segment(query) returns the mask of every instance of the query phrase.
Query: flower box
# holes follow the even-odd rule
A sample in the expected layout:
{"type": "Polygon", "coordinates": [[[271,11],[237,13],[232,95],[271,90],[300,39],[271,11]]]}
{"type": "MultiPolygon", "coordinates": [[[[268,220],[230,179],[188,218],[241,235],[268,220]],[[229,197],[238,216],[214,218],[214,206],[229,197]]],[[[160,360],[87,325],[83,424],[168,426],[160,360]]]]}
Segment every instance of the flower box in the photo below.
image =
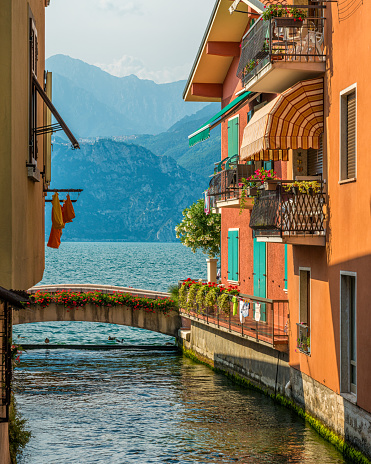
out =
{"type": "Polygon", "coordinates": [[[277,27],[292,27],[301,28],[303,25],[303,20],[295,19],[297,18],[283,17],[278,17],[274,19],[276,26],[277,27]]]}

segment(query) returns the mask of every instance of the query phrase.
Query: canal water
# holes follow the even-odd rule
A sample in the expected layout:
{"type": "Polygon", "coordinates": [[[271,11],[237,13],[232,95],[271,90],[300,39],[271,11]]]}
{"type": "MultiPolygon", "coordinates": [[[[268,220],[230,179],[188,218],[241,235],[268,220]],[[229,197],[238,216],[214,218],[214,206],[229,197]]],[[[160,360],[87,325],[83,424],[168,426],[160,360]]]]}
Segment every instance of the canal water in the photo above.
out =
{"type": "MultiPolygon", "coordinates": [[[[19,461],[20,464],[85,464],[210,463],[279,464],[283,463],[336,464],[346,462],[339,453],[294,413],[279,405],[259,392],[249,391],[234,384],[227,378],[174,352],[113,350],[107,351],[72,350],[58,349],[54,350],[32,350],[23,353],[14,373],[15,396],[19,409],[28,422],[32,437],[19,461]]],[[[43,283],[96,283],[138,287],[165,291],[168,284],[189,276],[201,279],[205,270],[205,258],[198,254],[194,255],[179,244],[65,244],[57,253],[49,249],[46,258],[46,270],[43,283]]],[[[175,342],[173,338],[129,327],[82,322],[70,323],[56,323],[21,324],[14,327],[13,339],[21,344],[42,343],[47,336],[52,344],[106,344],[109,336],[124,339],[124,343],[162,345],[175,342]]]]}

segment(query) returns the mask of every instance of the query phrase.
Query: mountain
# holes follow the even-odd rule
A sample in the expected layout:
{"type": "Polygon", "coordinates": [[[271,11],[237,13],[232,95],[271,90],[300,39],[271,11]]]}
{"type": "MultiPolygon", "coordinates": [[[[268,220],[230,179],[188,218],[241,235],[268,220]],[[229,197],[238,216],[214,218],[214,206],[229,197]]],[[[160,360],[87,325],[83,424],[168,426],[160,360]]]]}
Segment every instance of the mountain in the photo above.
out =
{"type": "Polygon", "coordinates": [[[176,160],[179,165],[191,172],[197,173],[205,178],[204,184],[201,188],[206,188],[207,179],[213,172],[214,163],[220,161],[220,148],[221,144],[220,125],[212,130],[210,138],[191,147],[189,145],[188,136],[200,128],[219,110],[218,105],[210,104],[203,108],[193,115],[184,117],[165,132],[157,135],[141,135],[130,137],[131,141],[148,149],[158,156],[169,156],[176,160]]]}
{"type": "MultiPolygon", "coordinates": [[[[175,160],[168,156],[157,156],[145,148],[133,144],[106,139],[92,142],[82,142],[80,150],[71,150],[69,143],[54,142],[51,188],[83,188],[84,190],[74,205],[76,216],[72,224],[67,224],[63,232],[62,240],[84,240],[163,241],[176,241],[174,227],[182,218],[181,211],[200,197],[204,178],[189,172],[177,164],[175,160]]],[[[47,207],[46,216],[46,231],[47,237],[51,228],[50,211],[47,207]]]]}
{"type": "Polygon", "coordinates": [[[157,134],[168,130],[170,126],[184,117],[195,113],[207,104],[200,102],[184,102],[181,95],[186,81],[180,81],[164,84],[157,84],[153,81],[140,79],[133,75],[119,78],[111,75],[97,67],[64,55],[54,55],[46,60],[46,68],[53,73],[53,102],[73,133],[82,138],[93,137],[119,136],[135,134],[157,134]]]}

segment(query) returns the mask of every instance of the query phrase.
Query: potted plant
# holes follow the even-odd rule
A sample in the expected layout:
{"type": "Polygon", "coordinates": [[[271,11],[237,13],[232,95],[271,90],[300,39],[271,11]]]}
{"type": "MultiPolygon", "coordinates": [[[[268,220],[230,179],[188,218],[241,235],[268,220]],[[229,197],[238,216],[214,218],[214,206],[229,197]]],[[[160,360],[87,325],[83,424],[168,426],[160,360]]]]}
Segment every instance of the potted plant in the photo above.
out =
{"type": "MultiPolygon", "coordinates": [[[[269,170],[264,170],[264,168],[255,171],[254,174],[247,178],[248,179],[243,178],[241,185],[242,189],[240,201],[240,215],[243,209],[245,209],[246,205],[246,200],[250,197],[254,197],[258,196],[259,192],[258,188],[263,184],[269,185],[268,180],[278,179],[276,172],[273,169],[269,170]]],[[[273,188],[276,188],[275,184],[273,188]]]]}
{"type": "Polygon", "coordinates": [[[266,8],[262,15],[262,20],[269,20],[273,18],[277,27],[302,27],[303,21],[307,15],[306,11],[297,8],[280,5],[271,5],[266,8]]]}
{"type": "Polygon", "coordinates": [[[291,192],[295,194],[296,195],[300,193],[314,195],[312,194],[320,193],[321,189],[321,185],[319,182],[315,181],[295,181],[292,183],[288,184],[284,184],[283,187],[286,192],[291,192]]]}

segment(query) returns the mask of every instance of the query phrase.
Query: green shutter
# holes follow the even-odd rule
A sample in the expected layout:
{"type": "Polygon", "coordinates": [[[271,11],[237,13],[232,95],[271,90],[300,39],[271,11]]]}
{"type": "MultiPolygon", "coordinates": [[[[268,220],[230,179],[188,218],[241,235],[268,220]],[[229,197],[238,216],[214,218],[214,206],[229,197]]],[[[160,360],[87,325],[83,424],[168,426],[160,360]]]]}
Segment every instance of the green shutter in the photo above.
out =
{"type": "MultiPolygon", "coordinates": [[[[253,278],[254,286],[254,296],[266,298],[266,244],[263,242],[259,242],[254,238],[253,245],[253,270],[254,274],[253,278]]],[[[261,321],[266,321],[266,305],[261,303],[261,321]]]]}
{"type": "Polygon", "coordinates": [[[239,258],[238,254],[239,249],[238,242],[239,239],[238,235],[238,231],[234,230],[230,230],[228,233],[228,280],[233,281],[238,281],[239,277],[239,258]]]}
{"type": "Polygon", "coordinates": [[[264,170],[269,170],[274,169],[274,162],[272,161],[265,161],[263,165],[264,165],[264,170]]]}
{"type": "Polygon", "coordinates": [[[239,118],[237,117],[228,121],[228,157],[231,157],[239,154],[239,118]]]}

